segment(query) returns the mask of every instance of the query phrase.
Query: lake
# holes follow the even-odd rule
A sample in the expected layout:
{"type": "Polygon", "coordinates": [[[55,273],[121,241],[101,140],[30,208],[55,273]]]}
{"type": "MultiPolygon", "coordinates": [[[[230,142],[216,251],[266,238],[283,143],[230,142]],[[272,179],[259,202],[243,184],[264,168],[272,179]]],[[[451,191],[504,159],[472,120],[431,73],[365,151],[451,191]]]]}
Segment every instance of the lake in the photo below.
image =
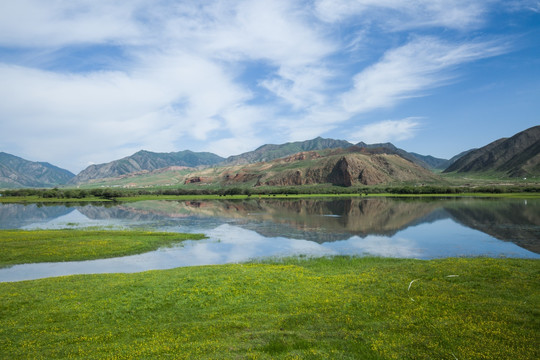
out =
{"type": "Polygon", "coordinates": [[[197,241],[187,241],[176,246],[138,255],[109,259],[74,262],[27,264],[0,269],[0,281],[14,281],[75,274],[132,272],[188,266],[233,263],[272,257],[352,255],[426,259],[475,256],[532,258],[540,260],[540,200],[486,199],[470,198],[384,198],[267,199],[252,198],[247,200],[171,201],[156,200],[114,204],[109,203],[80,205],[0,204],[0,229],[43,229],[78,228],[123,229],[146,229],[177,232],[203,233],[209,238],[197,241]]]}

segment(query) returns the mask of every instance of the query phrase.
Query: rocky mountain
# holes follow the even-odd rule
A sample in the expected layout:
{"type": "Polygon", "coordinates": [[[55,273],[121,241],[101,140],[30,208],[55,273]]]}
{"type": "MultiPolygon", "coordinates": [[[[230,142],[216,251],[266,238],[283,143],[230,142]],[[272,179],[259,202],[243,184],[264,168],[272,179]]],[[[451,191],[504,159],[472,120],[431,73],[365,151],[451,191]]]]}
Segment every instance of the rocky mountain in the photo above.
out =
{"type": "Polygon", "coordinates": [[[519,177],[536,176],[540,175],[540,126],[535,126],[519,133],[509,138],[505,138],[499,139],[481,148],[471,151],[456,161],[445,170],[445,173],[455,172],[460,173],[498,173],[506,176],[515,177],[519,177]]]}
{"type": "Polygon", "coordinates": [[[423,155],[412,152],[410,154],[427,165],[427,168],[434,169],[443,170],[447,168],[450,164],[450,160],[439,158],[434,157],[430,155],[423,155]]]}
{"type": "Polygon", "coordinates": [[[450,159],[447,162],[446,166],[441,167],[442,170],[444,170],[453,164],[464,156],[473,151],[478,149],[471,149],[462,152],[454,156],[450,159]]]}
{"type": "Polygon", "coordinates": [[[68,171],[45,162],[33,162],[4,152],[0,152],[0,188],[40,187],[51,187],[65,184],[71,180],[75,175],[68,171]]]}
{"type": "Polygon", "coordinates": [[[398,148],[391,143],[385,143],[367,144],[363,142],[359,142],[356,146],[364,148],[385,148],[398,154],[402,157],[410,161],[427,169],[445,169],[448,161],[449,160],[437,158],[429,155],[423,155],[411,152],[408,152],[402,149],[398,148]]]}
{"type": "MultiPolygon", "coordinates": [[[[202,166],[231,166],[244,165],[267,162],[288,157],[298,153],[334,149],[345,149],[355,146],[347,141],[321,138],[319,137],[311,140],[287,143],[278,145],[274,144],[263,145],[255,150],[224,159],[212,153],[196,153],[189,151],[185,151],[174,153],[155,153],[147,151],[139,151],[131,156],[104,164],[90,166],[77,175],[70,183],[75,184],[81,184],[103,180],[123,178],[127,176],[134,177],[143,175],[147,177],[148,173],[161,169],[165,170],[173,166],[197,167],[202,166]]],[[[417,154],[412,154],[396,147],[390,143],[369,145],[364,143],[358,143],[357,147],[366,149],[385,148],[427,169],[431,168],[429,162],[422,160],[424,156],[417,154]]]]}
{"type": "Polygon", "coordinates": [[[281,158],[301,152],[319,150],[339,148],[347,148],[354,145],[347,141],[341,140],[327,139],[319,137],[311,140],[285,143],[286,144],[267,144],[260,147],[255,150],[238,155],[228,157],[221,165],[233,165],[250,164],[260,162],[265,162],[281,158]]]}
{"type": "Polygon", "coordinates": [[[184,183],[209,183],[224,185],[239,183],[248,183],[271,186],[312,184],[330,184],[348,186],[359,184],[370,185],[382,183],[405,182],[434,182],[433,174],[425,169],[447,169],[443,172],[472,173],[485,173],[516,177],[540,176],[540,126],[536,126],[511,137],[500,139],[481,148],[467,151],[457,155],[449,160],[408,152],[389,143],[371,144],[360,142],[355,145],[346,141],[318,137],[311,140],[287,143],[278,145],[268,144],[251,151],[225,159],[213,153],[185,151],[166,153],[156,153],[143,150],[125,158],[98,165],[91,165],[76,176],[68,171],[46,163],[31,162],[6,153],[0,153],[0,187],[49,187],[66,184],[87,184],[99,181],[105,185],[116,182],[115,186],[137,186],[139,177],[145,177],[145,186],[155,184],[166,186],[184,183]],[[159,181],[153,182],[158,175],[159,181]]]}
{"type": "Polygon", "coordinates": [[[354,144],[344,140],[338,140],[318,137],[311,140],[287,143],[278,145],[270,144],[264,145],[253,151],[229,157],[220,165],[234,165],[249,164],[274,160],[296,154],[301,152],[341,148],[345,149],[354,146],[362,148],[386,148],[419,165],[427,169],[437,168],[441,168],[442,164],[446,164],[448,160],[408,152],[402,149],[396,147],[390,143],[386,143],[368,144],[361,142],[354,144]]]}
{"type": "Polygon", "coordinates": [[[92,165],[88,167],[71,180],[70,184],[76,184],[89,182],[97,179],[112,178],[133,173],[143,173],[174,166],[193,167],[204,165],[213,165],[225,160],[216,154],[205,152],[194,152],[187,150],[178,152],[164,153],[156,153],[143,150],[130,156],[104,164],[92,165]]]}
{"type": "Polygon", "coordinates": [[[365,148],[353,146],[346,149],[343,148],[301,152],[287,157],[265,162],[243,165],[238,165],[205,169],[188,174],[184,180],[184,184],[212,184],[224,186],[231,185],[266,186],[287,186],[321,184],[329,184],[342,186],[365,185],[372,185],[403,182],[424,183],[440,180],[436,174],[402,157],[398,153],[387,148],[365,148]]]}

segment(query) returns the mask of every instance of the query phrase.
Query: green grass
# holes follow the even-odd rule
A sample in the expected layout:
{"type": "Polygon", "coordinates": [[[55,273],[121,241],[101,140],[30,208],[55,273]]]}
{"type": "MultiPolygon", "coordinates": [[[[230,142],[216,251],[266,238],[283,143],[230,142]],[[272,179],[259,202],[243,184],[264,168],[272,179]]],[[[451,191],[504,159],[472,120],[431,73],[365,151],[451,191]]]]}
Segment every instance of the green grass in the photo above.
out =
{"type": "Polygon", "coordinates": [[[84,203],[95,202],[112,201],[97,197],[91,196],[84,198],[45,198],[33,195],[29,196],[4,196],[0,197],[0,203],[84,203]]]}
{"type": "Polygon", "coordinates": [[[540,177],[537,173],[531,176],[519,177],[512,177],[503,172],[486,171],[488,172],[475,172],[461,173],[457,172],[445,173],[438,173],[443,179],[455,184],[471,183],[472,182],[480,185],[484,183],[500,183],[523,184],[538,184],[540,181],[540,177]]]}
{"type": "Polygon", "coordinates": [[[455,198],[460,197],[498,198],[540,199],[540,193],[524,192],[518,193],[468,193],[446,194],[403,194],[381,193],[373,193],[368,195],[360,194],[329,194],[325,193],[315,194],[261,194],[263,195],[254,194],[250,196],[244,195],[229,195],[225,196],[213,195],[143,195],[132,197],[123,197],[117,198],[117,201],[124,202],[130,202],[154,200],[228,200],[265,199],[294,199],[317,198],[340,198],[363,197],[391,197],[414,198],[431,198],[442,197],[446,198],[453,197],[455,198]]]}
{"type": "Polygon", "coordinates": [[[478,198],[496,198],[503,199],[507,198],[512,199],[512,198],[523,199],[540,199],[540,193],[527,192],[505,193],[474,193],[469,193],[443,194],[401,194],[379,193],[369,194],[369,197],[390,197],[413,198],[428,198],[432,197],[435,198],[439,197],[450,198],[471,197],[478,198]]]}
{"type": "Polygon", "coordinates": [[[137,231],[113,231],[97,230],[93,231],[79,230],[34,230],[30,231],[14,230],[0,230],[0,267],[17,264],[41,262],[52,262],[85,260],[123,256],[141,253],[155,250],[160,247],[169,246],[187,239],[200,239],[205,236],[198,234],[186,234],[137,231]]]}
{"type": "MultiPolygon", "coordinates": [[[[153,200],[176,200],[180,201],[185,200],[240,200],[260,198],[300,199],[305,198],[345,198],[367,196],[362,194],[341,194],[315,193],[313,194],[254,194],[250,196],[244,195],[228,195],[224,196],[216,195],[141,195],[125,197],[119,197],[115,199],[118,202],[131,202],[153,200]]],[[[410,198],[431,197],[480,197],[503,198],[512,198],[531,199],[540,198],[540,193],[526,192],[518,193],[468,193],[446,194],[403,194],[381,193],[370,193],[367,197],[406,197],[410,198]]],[[[77,199],[49,198],[39,198],[32,195],[27,197],[6,197],[0,198],[0,203],[72,203],[95,202],[112,202],[112,200],[97,198],[90,198],[81,200],[77,199]]]]}
{"type": "Polygon", "coordinates": [[[0,283],[0,359],[50,359],[54,358],[107,359],[150,359],[161,358],[194,359],[540,359],[538,331],[540,327],[540,263],[536,260],[498,259],[450,259],[433,261],[339,257],[334,259],[288,260],[282,262],[195,267],[131,274],[85,275],[11,283],[0,283]]]}

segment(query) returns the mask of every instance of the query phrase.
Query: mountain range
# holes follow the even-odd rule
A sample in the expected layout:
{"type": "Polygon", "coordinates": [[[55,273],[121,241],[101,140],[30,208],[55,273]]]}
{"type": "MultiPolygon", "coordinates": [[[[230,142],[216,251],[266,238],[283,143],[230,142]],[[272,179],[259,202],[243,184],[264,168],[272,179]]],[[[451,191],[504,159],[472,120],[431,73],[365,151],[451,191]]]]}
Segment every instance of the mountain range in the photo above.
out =
{"type": "Polygon", "coordinates": [[[166,153],[156,153],[142,150],[132,155],[118,160],[107,163],[96,165],[91,165],[85,169],[68,182],[71,184],[76,184],[85,183],[97,179],[116,177],[129,174],[148,172],[164,168],[173,167],[185,167],[192,168],[202,166],[214,165],[223,161],[224,159],[216,154],[205,152],[194,152],[187,150],[178,152],[166,153]]]}
{"type": "Polygon", "coordinates": [[[210,166],[223,168],[233,166],[246,165],[269,162],[304,152],[334,149],[348,149],[353,147],[371,149],[384,148],[426,169],[436,168],[442,164],[446,164],[447,160],[410,153],[396,147],[390,143],[368,145],[362,142],[355,145],[343,140],[326,139],[318,137],[312,140],[284,143],[286,144],[270,144],[264,145],[252,151],[229,157],[225,159],[210,153],[197,153],[186,151],[175,153],[154,153],[146,151],[140,151],[129,157],[103,164],[90,166],[71,180],[69,184],[82,184],[98,180],[146,174],[150,172],[173,167],[172,170],[180,170],[178,166],[197,168],[210,166]]]}
{"type": "Polygon", "coordinates": [[[387,148],[364,148],[357,146],[351,146],[347,148],[340,148],[306,151],[264,162],[259,162],[243,165],[207,168],[189,173],[184,178],[184,184],[203,184],[225,186],[243,184],[251,186],[287,186],[329,184],[342,186],[365,185],[374,185],[383,183],[414,182],[434,182],[439,179],[434,173],[402,157],[394,150],[387,148]]]}
{"type": "Polygon", "coordinates": [[[509,138],[501,138],[479,149],[472,150],[458,159],[445,170],[446,173],[453,172],[461,173],[480,172],[491,172],[505,175],[511,177],[525,177],[540,174],[540,126],[536,126],[519,133],[509,138]]]}
{"type": "Polygon", "coordinates": [[[362,142],[355,144],[342,140],[326,139],[319,137],[311,140],[278,144],[267,144],[249,152],[224,158],[212,153],[185,151],[166,153],[158,153],[142,150],[130,156],[103,164],[91,165],[77,175],[47,163],[30,161],[5,153],[0,153],[0,188],[21,187],[50,187],[62,185],[80,185],[113,179],[146,177],[151,181],[156,174],[170,174],[166,176],[175,178],[175,183],[194,184],[212,183],[218,185],[232,185],[239,182],[254,185],[296,185],[326,183],[345,186],[360,184],[367,185],[408,181],[429,182],[438,180],[432,170],[442,170],[446,173],[486,173],[507,177],[523,177],[540,175],[540,126],[535,126],[511,137],[497,140],[481,148],[465,151],[449,160],[408,152],[389,143],[367,144],[362,142]]]}
{"type": "Polygon", "coordinates": [[[29,187],[50,187],[67,184],[75,175],[67,170],[57,167],[46,162],[32,162],[4,152],[0,152],[0,188],[29,187]]]}

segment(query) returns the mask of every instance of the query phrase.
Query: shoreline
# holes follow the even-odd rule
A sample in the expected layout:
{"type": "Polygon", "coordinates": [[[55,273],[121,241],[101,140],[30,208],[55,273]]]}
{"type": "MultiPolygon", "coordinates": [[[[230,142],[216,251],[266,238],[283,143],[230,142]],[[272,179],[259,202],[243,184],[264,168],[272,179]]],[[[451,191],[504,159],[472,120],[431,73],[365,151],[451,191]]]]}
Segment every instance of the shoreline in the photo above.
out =
{"type": "Polygon", "coordinates": [[[56,203],[81,203],[104,202],[110,203],[131,202],[150,200],[176,200],[180,201],[199,200],[239,200],[262,199],[292,199],[315,198],[356,198],[360,197],[365,198],[385,197],[392,198],[491,198],[503,199],[506,198],[529,199],[540,199],[540,192],[514,192],[500,193],[478,192],[450,193],[423,193],[405,194],[381,192],[383,193],[345,193],[341,194],[327,193],[303,194],[262,194],[240,195],[219,195],[215,194],[209,195],[146,195],[120,196],[112,198],[91,197],[79,198],[46,198],[35,196],[4,196],[0,197],[0,203],[8,204],[13,203],[28,204],[32,203],[36,204],[43,203],[51,204],[56,203]]]}

